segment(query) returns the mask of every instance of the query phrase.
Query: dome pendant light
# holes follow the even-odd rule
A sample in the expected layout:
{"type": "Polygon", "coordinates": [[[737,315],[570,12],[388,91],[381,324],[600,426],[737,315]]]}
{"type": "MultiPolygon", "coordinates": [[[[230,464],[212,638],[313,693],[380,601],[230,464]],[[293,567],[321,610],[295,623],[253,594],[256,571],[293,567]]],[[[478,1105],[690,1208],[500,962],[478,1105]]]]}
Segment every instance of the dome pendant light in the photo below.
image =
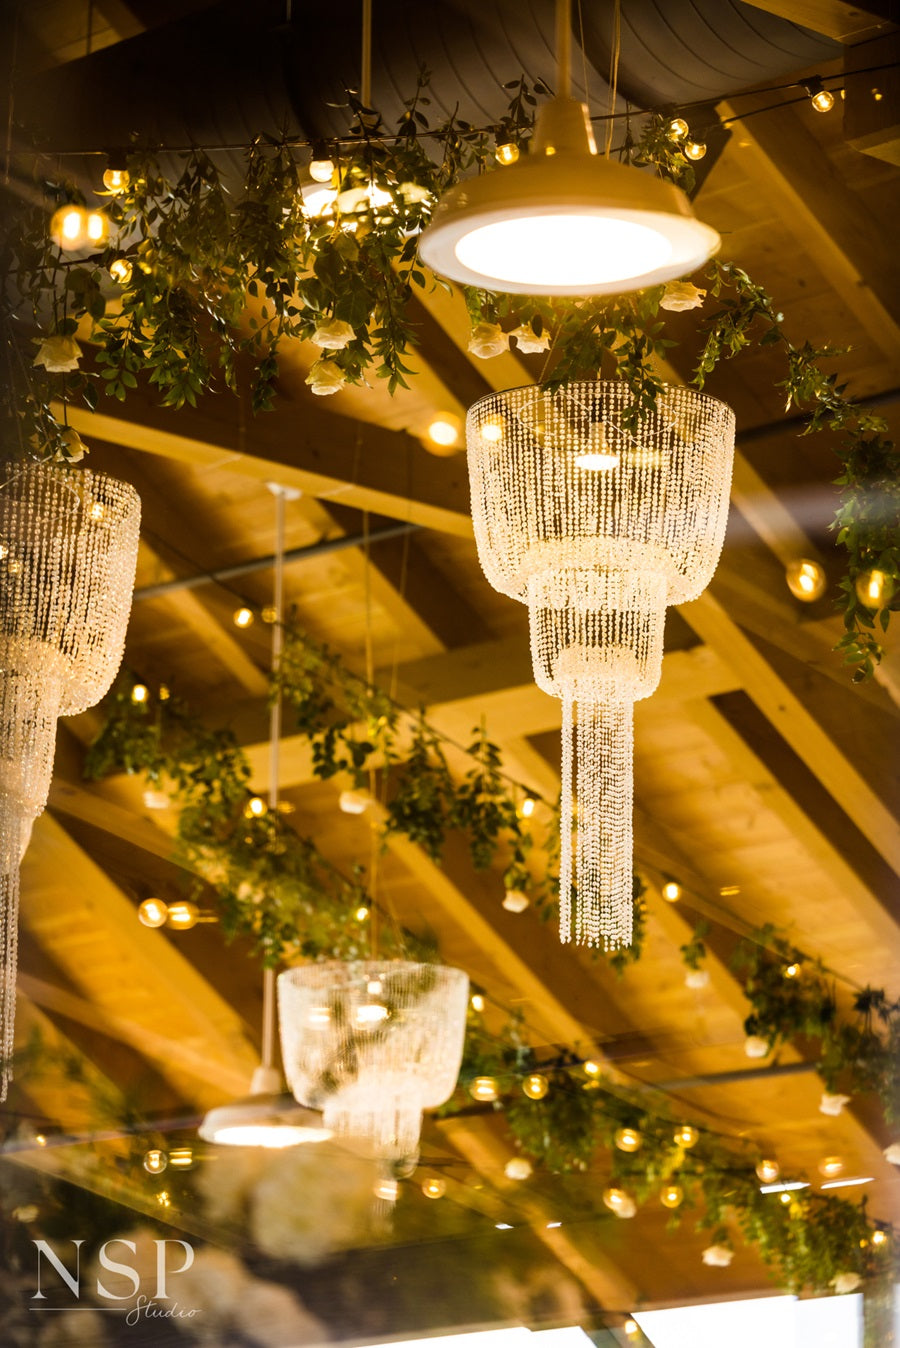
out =
{"type": "Polygon", "coordinates": [[[546,104],[538,115],[531,152],[506,168],[459,183],[440,200],[418,246],[421,258],[439,275],[480,288],[508,293],[586,296],[628,292],[684,276],[705,263],[721,244],[717,231],[697,220],[687,196],[676,184],[597,154],[587,106],[569,96],[570,0],[557,0],[558,82],[561,93],[546,104]]]}

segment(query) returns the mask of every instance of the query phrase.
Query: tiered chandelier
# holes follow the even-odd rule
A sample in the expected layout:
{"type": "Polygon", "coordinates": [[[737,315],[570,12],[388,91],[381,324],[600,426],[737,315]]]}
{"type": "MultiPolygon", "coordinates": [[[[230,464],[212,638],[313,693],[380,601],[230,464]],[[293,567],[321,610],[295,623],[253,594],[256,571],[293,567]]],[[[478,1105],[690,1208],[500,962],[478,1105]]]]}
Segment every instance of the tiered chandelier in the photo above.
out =
{"type": "Polygon", "coordinates": [[[620,380],[570,384],[553,391],[533,385],[486,396],[469,409],[467,433],[472,509],[479,558],[486,577],[497,590],[528,605],[535,680],[544,691],[562,700],[562,771],[560,877],[560,938],[615,950],[632,940],[633,703],[654,693],[661,675],[665,607],[697,598],[712,578],[724,539],[733,454],[734,414],[725,404],[687,387],[664,386],[652,410],[636,407],[631,390],[620,380]]]}
{"type": "Polygon", "coordinates": [[[9,1080],[14,1027],[19,869],[34,821],[46,804],[52,773],[57,717],[86,711],[108,691],[121,661],[132,596],[138,544],[140,502],[132,487],[101,474],[43,464],[6,462],[0,482],[0,981],[0,1099],[5,1099],[9,1080]]]}
{"type": "Polygon", "coordinates": [[[417,1158],[422,1110],[443,1104],[455,1088],[462,1058],[468,998],[468,978],[464,972],[444,966],[378,959],[350,962],[333,961],[289,969],[278,977],[279,1017],[283,1063],[288,1082],[298,1102],[323,1111],[323,1123],[336,1137],[359,1143],[372,1155],[392,1162],[417,1158]]]}

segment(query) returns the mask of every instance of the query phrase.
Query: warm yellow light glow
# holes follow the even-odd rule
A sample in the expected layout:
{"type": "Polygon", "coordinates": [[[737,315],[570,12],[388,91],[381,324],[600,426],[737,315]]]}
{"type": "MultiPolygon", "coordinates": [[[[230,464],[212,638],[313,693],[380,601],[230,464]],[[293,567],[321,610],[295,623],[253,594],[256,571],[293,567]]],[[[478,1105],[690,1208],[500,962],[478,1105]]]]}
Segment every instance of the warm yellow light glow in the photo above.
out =
{"type": "Polygon", "coordinates": [[[324,1027],[330,1024],[331,1020],[331,1010],[326,1006],[310,1007],[307,1016],[308,1023],[315,1026],[324,1027]]]}
{"type": "Polygon", "coordinates": [[[365,812],[371,803],[371,798],[364,792],[347,789],[341,792],[339,798],[338,805],[341,812],[352,815],[360,815],[365,812]]]}
{"type": "Polygon", "coordinates": [[[590,1076],[596,1076],[600,1074],[601,1068],[599,1064],[592,1060],[586,1060],[582,1065],[585,1073],[590,1076]]]}
{"type": "Polygon", "coordinates": [[[871,1240],[874,1246],[882,1246],[887,1242],[888,1238],[887,1233],[881,1229],[876,1229],[873,1233],[871,1240]]]}
{"type": "Polygon", "coordinates": [[[168,905],[157,897],[151,897],[146,899],[139,905],[138,912],[139,921],[148,928],[155,929],[164,925],[168,915],[168,905]]]}
{"type": "Polygon", "coordinates": [[[87,241],[92,244],[98,245],[104,242],[108,235],[109,224],[106,215],[98,210],[87,213],[85,229],[87,241]]]}
{"type": "Polygon", "coordinates": [[[389,1009],[382,1004],[373,1002],[360,1005],[356,1008],[355,1017],[357,1024],[363,1027],[370,1027],[381,1023],[389,1017],[389,1009]]]}
{"type": "Polygon", "coordinates": [[[124,192],[130,183],[130,175],[127,169],[119,167],[108,167],[103,174],[102,181],[107,190],[112,193],[124,192]]]}
{"type": "Polygon", "coordinates": [[[523,1093],[529,1098],[533,1100],[541,1100],[547,1095],[549,1088],[549,1083],[547,1079],[543,1074],[537,1073],[529,1074],[523,1081],[522,1086],[523,1093]]]}
{"type": "Polygon", "coordinates": [[[796,977],[800,974],[801,966],[797,963],[793,963],[786,967],[784,972],[785,977],[792,978],[796,977]]]}
{"type": "Polygon", "coordinates": [[[262,1123],[238,1125],[219,1129],[212,1140],[221,1145],[252,1147],[278,1150],[309,1142],[326,1141],[331,1135],[328,1131],[284,1125],[268,1125],[262,1123]]]}
{"type": "Polygon", "coordinates": [[[167,924],[177,930],[189,930],[195,926],[199,917],[199,910],[195,904],[186,900],[180,900],[168,906],[167,924]]]}
{"type": "Polygon", "coordinates": [[[434,1177],[425,1180],[422,1185],[422,1192],[424,1196],[430,1199],[438,1199],[444,1196],[446,1192],[446,1181],[438,1177],[434,1177]]]}
{"type": "Polygon", "coordinates": [[[662,896],[669,902],[675,902],[679,900],[682,893],[681,887],[676,881],[667,881],[662,887],[662,896]]]}
{"type": "Polygon", "coordinates": [[[87,240],[87,224],[88,214],[84,207],[73,203],[67,203],[56,211],[51,218],[49,230],[51,239],[62,250],[76,250],[82,247],[87,240]]]}
{"type": "Polygon", "coordinates": [[[459,262],[475,275],[506,283],[516,283],[524,274],[532,278],[535,288],[564,291],[572,287],[622,282],[644,271],[663,267],[672,257],[672,245],[666,237],[647,225],[608,216],[560,213],[516,218],[485,225],[468,233],[456,244],[455,253],[459,262]]]}
{"type": "Polygon", "coordinates": [[[375,1185],[373,1191],[376,1197],[388,1202],[396,1202],[399,1194],[399,1184],[396,1179],[389,1177],[384,1177],[375,1185]]]}
{"type": "Polygon", "coordinates": [[[703,159],[707,152],[707,145],[703,142],[691,140],[684,145],[684,153],[686,157],[695,162],[703,159]]]}
{"type": "Polygon", "coordinates": [[[664,1187],[660,1194],[660,1201],[666,1208],[673,1209],[677,1208],[682,1202],[684,1197],[684,1193],[683,1189],[680,1185],[672,1183],[664,1187]]]}
{"type": "Polygon", "coordinates": [[[310,162],[309,169],[310,176],[316,183],[331,183],[335,172],[335,166],[333,161],[329,158],[322,158],[320,159],[314,159],[310,162]]]}
{"type": "Polygon", "coordinates": [[[639,1326],[634,1320],[629,1318],[625,1321],[623,1326],[625,1334],[630,1337],[636,1335],[639,1331],[639,1326]]]}
{"type": "Polygon", "coordinates": [[[164,1208],[168,1208],[171,1207],[171,1201],[169,1193],[163,1189],[157,1196],[157,1200],[160,1206],[164,1208]]]}
{"type": "Polygon", "coordinates": [[[688,1150],[696,1144],[699,1139],[699,1133],[697,1129],[691,1125],[682,1125],[674,1132],[674,1140],[677,1145],[688,1150]]]}
{"type": "Polygon", "coordinates": [[[876,610],[887,606],[893,597],[895,586],[894,580],[882,570],[876,568],[862,573],[856,578],[856,592],[859,599],[866,607],[876,610]]]}
{"type": "Polygon", "coordinates": [[[244,607],[240,607],[233,613],[233,621],[235,626],[242,629],[251,626],[254,620],[254,615],[251,609],[244,607]]]}
{"type": "Polygon", "coordinates": [[[194,1163],[194,1155],[192,1147],[186,1147],[175,1148],[170,1151],[168,1157],[169,1165],[175,1168],[184,1169],[188,1169],[192,1167],[194,1163]]]}
{"type": "Polygon", "coordinates": [[[782,1192],[780,1195],[780,1201],[784,1206],[788,1205],[792,1202],[792,1198],[790,1192],[782,1192]]]}
{"type": "Polygon", "coordinates": [[[265,815],[267,811],[267,807],[265,802],[260,796],[253,796],[247,802],[244,808],[244,815],[248,818],[261,817],[265,815]]]}
{"type": "Polygon", "coordinates": [[[574,457],[574,464],[583,469],[591,471],[609,471],[616,468],[620,463],[619,454],[611,452],[591,452],[577,453],[574,457]]]}
{"type": "Polygon", "coordinates": [[[689,129],[688,123],[682,116],[676,116],[668,122],[667,130],[669,137],[675,140],[682,140],[688,135],[689,129]]]}
{"type": "Polygon", "coordinates": [[[522,802],[520,814],[524,818],[530,818],[533,814],[536,807],[536,801],[530,797],[526,797],[522,802]]]}
{"type": "Polygon", "coordinates": [[[480,431],[482,439],[490,443],[498,443],[502,440],[504,433],[504,429],[502,421],[498,420],[492,421],[488,420],[481,424],[480,431]]]}
{"type": "Polygon", "coordinates": [[[630,1216],[634,1214],[635,1208],[634,1199],[624,1190],[617,1187],[610,1187],[603,1191],[602,1200],[607,1207],[618,1216],[630,1216]]]}
{"type": "Polygon", "coordinates": [[[519,149],[517,145],[511,142],[497,145],[495,152],[495,157],[498,163],[504,166],[508,166],[516,162],[519,158],[519,149]]]}
{"type": "Polygon", "coordinates": [[[524,911],[530,906],[530,900],[528,894],[521,890],[513,889],[507,889],[502,900],[502,907],[507,911],[518,914],[524,911]]]}
{"type": "Polygon", "coordinates": [[[488,1076],[481,1076],[475,1078],[471,1083],[469,1089],[473,1098],[480,1102],[493,1102],[498,1098],[499,1090],[495,1079],[488,1076]]]}
{"type": "Polygon", "coordinates": [[[118,257],[111,262],[109,268],[109,273],[112,279],[118,284],[123,285],[127,285],[131,278],[133,273],[132,263],[123,257],[118,257]]]}
{"type": "Polygon", "coordinates": [[[427,429],[427,435],[434,445],[443,448],[452,448],[460,442],[461,428],[459,418],[450,413],[442,413],[435,417],[430,423],[427,429]]]}
{"type": "Polygon", "coordinates": [[[363,922],[369,919],[370,913],[369,907],[361,904],[357,908],[355,912],[355,917],[358,922],[363,922]]]}
{"type": "Polygon", "coordinates": [[[485,1000],[483,995],[479,993],[473,993],[470,999],[470,1004],[473,1010],[480,1013],[484,1011],[485,1007],[485,1000]]]}
{"type": "Polygon", "coordinates": [[[90,507],[89,514],[91,519],[95,521],[99,521],[103,519],[105,515],[105,508],[102,502],[94,501],[90,507]]]}
{"type": "Polygon", "coordinates": [[[151,1174],[157,1174],[161,1173],[166,1169],[168,1162],[168,1158],[165,1152],[158,1149],[152,1149],[147,1151],[143,1159],[143,1165],[146,1171],[151,1174]]]}
{"type": "Polygon", "coordinates": [[[791,593],[802,602],[813,602],[822,596],[826,587],[826,576],[823,566],[817,561],[806,558],[799,558],[791,562],[786,568],[786,582],[791,593]]]}
{"type": "Polygon", "coordinates": [[[763,1158],[757,1164],[755,1168],[758,1178],[765,1183],[772,1183],[777,1179],[780,1173],[780,1165],[776,1160],[769,1158],[763,1158]]]}
{"type": "Polygon", "coordinates": [[[826,1157],[819,1163],[817,1168],[820,1174],[827,1179],[832,1179],[840,1175],[844,1169],[844,1163],[842,1157],[834,1155],[826,1157]]]}
{"type": "Polygon", "coordinates": [[[37,1146],[41,1147],[45,1147],[47,1144],[47,1137],[41,1133],[35,1134],[35,1142],[37,1146]]]}
{"type": "Polygon", "coordinates": [[[814,93],[811,99],[812,105],[815,110],[821,113],[829,112],[834,107],[834,95],[828,90],[823,88],[814,93]]]}
{"type": "Polygon", "coordinates": [[[636,1152],[642,1145],[642,1137],[640,1133],[637,1129],[630,1127],[622,1127],[616,1131],[614,1138],[615,1146],[619,1149],[625,1152],[630,1153],[636,1152]]]}
{"type": "Polygon", "coordinates": [[[337,197],[337,191],[332,186],[309,183],[300,188],[304,208],[308,216],[315,218],[320,218],[333,213],[337,197]]]}
{"type": "Polygon", "coordinates": [[[149,697],[149,689],[141,683],[138,683],[133,686],[130,694],[132,702],[138,704],[145,703],[149,697]]]}

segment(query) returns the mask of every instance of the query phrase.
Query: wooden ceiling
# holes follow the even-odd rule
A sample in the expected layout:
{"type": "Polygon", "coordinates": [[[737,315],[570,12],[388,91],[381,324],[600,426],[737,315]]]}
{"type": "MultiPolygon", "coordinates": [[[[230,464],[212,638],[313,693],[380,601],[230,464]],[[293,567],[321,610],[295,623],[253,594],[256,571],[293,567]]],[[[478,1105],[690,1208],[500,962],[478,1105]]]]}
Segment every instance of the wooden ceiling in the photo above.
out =
{"type": "MultiPolygon", "coordinates": [[[[786,590],[783,566],[798,555],[822,558],[832,580],[841,570],[829,531],[836,461],[826,437],[803,439],[782,412],[777,356],[763,351],[722,367],[709,387],[737,410],[738,446],[731,517],[721,566],[707,594],[669,615],[662,687],[636,714],[636,865],[650,887],[646,954],[622,977],[583,952],[563,947],[533,913],[505,913],[499,873],[477,874],[454,846],[440,868],[412,843],[392,839],[380,881],[400,918],[431,923],[447,960],[460,965],[501,1004],[522,1007],[535,1043],[598,1048],[627,1081],[663,1083],[678,1103],[728,1134],[751,1137],[812,1177],[822,1155],[841,1153],[851,1168],[872,1175],[870,1210],[886,1220],[900,1216],[900,1179],[880,1154],[891,1139],[878,1112],[863,1099],[835,1119],[818,1113],[821,1084],[812,1072],[694,1083],[751,1067],[743,1052],[745,1000],[727,959],[738,931],[770,921],[848,980],[898,990],[900,837],[896,762],[900,648],[893,632],[877,682],[853,688],[830,648],[841,631],[827,599],[803,607],[786,590]],[[700,914],[711,919],[709,987],[687,989],[679,951],[700,914]],[[672,873],[688,891],[681,904],[664,903],[658,885],[672,873]]],[[[535,379],[535,366],[509,353],[484,362],[467,355],[463,304],[436,288],[420,297],[420,375],[392,401],[379,388],[345,390],[322,406],[301,383],[314,353],[290,351],[276,411],[255,419],[224,394],[173,415],[136,395],[119,407],[69,416],[91,447],[91,464],[133,481],[144,502],[137,590],[272,552],[272,479],[302,490],[287,512],[287,546],[301,547],[398,520],[418,527],[403,537],[299,560],[288,567],[287,596],[305,627],[362,670],[368,634],[378,678],[449,736],[463,741],[483,714],[513,776],[550,799],[557,793],[559,706],[532,686],[525,611],[488,588],[474,554],[464,456],[435,458],[420,439],[431,413],[463,410],[482,393],[535,379]]],[[[156,1117],[190,1116],[244,1091],[259,1051],[260,971],[212,926],[179,935],[148,931],[135,920],[136,894],[169,881],[171,813],[148,813],[134,780],[82,781],[80,760],[98,719],[91,713],[62,725],[52,793],[23,864],[19,1034],[39,1025],[121,1093],[140,1089],[156,1117]]],[[[900,213],[900,172],[843,141],[840,109],[821,117],[805,102],[739,120],[696,201],[697,213],[723,233],[723,248],[783,305],[789,335],[851,347],[838,367],[855,395],[876,401],[890,419],[900,401],[900,293],[895,221],[900,213]]],[[[757,1259],[744,1250],[728,1270],[704,1268],[698,1256],[705,1241],[642,1210],[635,1222],[546,1230],[561,1205],[573,1212],[570,1185],[545,1176],[526,1192],[502,1176],[511,1145],[494,1121],[480,1116],[430,1125],[424,1155],[464,1162],[445,1200],[498,1220],[510,1202],[596,1304],[617,1308],[764,1291],[769,1282],[757,1259]]],[[[268,787],[264,720],[268,629],[233,627],[236,592],[256,606],[268,602],[272,573],[135,600],[125,660],[148,681],[165,680],[216,722],[238,727],[260,792],[268,787]]],[[[286,734],[280,788],[296,806],[295,822],[345,871],[369,852],[369,826],[337,811],[340,782],[316,782],[304,742],[286,734]]],[[[60,65],[83,51],[85,16],[79,7],[47,1],[28,7],[30,38],[60,65]]],[[[58,1079],[19,1080],[16,1105],[73,1132],[92,1125],[83,1098],[58,1079]]],[[[760,6],[851,44],[859,39],[860,12],[878,26],[878,5],[782,3],[760,6]]],[[[139,5],[100,0],[93,5],[94,43],[114,43],[150,21],[139,5]]],[[[684,341],[672,379],[690,377],[691,322],[676,318],[672,328],[684,341]]],[[[142,1183],[119,1180],[115,1193],[141,1211],[142,1183]]],[[[725,118],[754,105],[744,98],[718,108],[725,118]]],[[[781,1053],[782,1063],[802,1063],[801,1048],[781,1053]]],[[[46,1169],[49,1158],[29,1152],[21,1158],[46,1169]]],[[[67,1174],[63,1148],[49,1159],[67,1174]]],[[[602,1188],[602,1164],[588,1182],[602,1188]]]]}

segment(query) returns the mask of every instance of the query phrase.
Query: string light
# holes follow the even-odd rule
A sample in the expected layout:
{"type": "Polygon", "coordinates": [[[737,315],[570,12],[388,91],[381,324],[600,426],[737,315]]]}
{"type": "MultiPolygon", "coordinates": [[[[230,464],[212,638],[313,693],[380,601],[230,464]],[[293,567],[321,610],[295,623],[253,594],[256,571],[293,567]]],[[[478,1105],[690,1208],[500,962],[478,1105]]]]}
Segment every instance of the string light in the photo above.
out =
{"type": "Polygon", "coordinates": [[[881,569],[872,569],[860,574],[857,579],[855,585],[857,595],[861,603],[874,610],[880,609],[890,603],[895,589],[895,581],[881,569]]]}
{"type": "Polygon", "coordinates": [[[844,1160],[839,1156],[831,1156],[823,1158],[818,1164],[817,1168],[820,1174],[827,1179],[833,1179],[842,1173],[844,1169],[844,1160]]]}
{"type": "Polygon", "coordinates": [[[675,880],[669,880],[662,887],[662,896],[669,902],[676,902],[681,898],[682,892],[681,886],[675,880]]]}
{"type": "Polygon", "coordinates": [[[145,684],[137,683],[132,688],[130,696],[133,703],[138,704],[142,704],[148,701],[149,697],[149,690],[145,684]]]}
{"type": "Polygon", "coordinates": [[[471,1007],[475,1012],[482,1013],[485,1009],[485,1000],[483,995],[479,993],[474,993],[471,995],[470,1002],[471,1007]]]}
{"type": "Polygon", "coordinates": [[[309,165],[310,176],[316,183],[327,184],[332,183],[335,171],[335,164],[325,151],[324,147],[318,147],[309,165]]]}
{"type": "Polygon", "coordinates": [[[130,175],[127,169],[119,165],[115,166],[111,164],[102,175],[103,186],[112,194],[118,194],[124,192],[130,184],[130,175]]]}
{"type": "Polygon", "coordinates": [[[233,613],[233,622],[235,626],[241,629],[247,628],[253,624],[254,620],[254,615],[251,609],[244,607],[240,607],[233,613]]]}
{"type": "Polygon", "coordinates": [[[84,207],[74,203],[67,203],[55,211],[50,221],[49,231],[52,241],[62,250],[74,251],[83,247],[88,237],[87,228],[88,213],[84,207]]]}
{"type": "Polygon", "coordinates": [[[680,1185],[673,1183],[664,1187],[660,1194],[660,1201],[667,1209],[675,1209],[682,1203],[684,1196],[684,1190],[680,1185]]]}
{"type": "Polygon", "coordinates": [[[509,1179],[515,1181],[523,1181],[529,1179],[533,1172],[533,1168],[531,1163],[526,1157],[512,1157],[506,1164],[504,1168],[504,1175],[509,1179]]]}
{"type": "Polygon", "coordinates": [[[244,815],[248,818],[259,818],[263,816],[267,813],[267,806],[265,801],[259,796],[252,796],[247,802],[244,808],[244,815]]]}
{"type": "Polygon", "coordinates": [[[138,906],[138,918],[142,925],[152,929],[160,928],[165,924],[168,914],[168,905],[157,897],[149,897],[138,906]]]}
{"type": "Polygon", "coordinates": [[[497,1082],[492,1076],[479,1076],[472,1081],[469,1088],[470,1093],[475,1100],[481,1102],[492,1102],[497,1100],[499,1093],[497,1082]]]}
{"type": "Polygon", "coordinates": [[[705,142],[694,140],[688,140],[684,146],[684,153],[687,158],[695,162],[703,159],[707,152],[707,146],[705,142]]]}
{"type": "Polygon", "coordinates": [[[367,905],[361,904],[357,907],[354,915],[356,920],[359,922],[365,922],[370,917],[370,909],[367,905]]]}
{"type": "Polygon", "coordinates": [[[636,1212],[636,1203],[632,1196],[622,1189],[615,1187],[605,1189],[602,1195],[603,1203],[619,1218],[629,1218],[634,1216],[636,1212]]]}
{"type": "Polygon", "coordinates": [[[109,223],[105,214],[100,211],[92,211],[87,213],[85,225],[86,242],[95,245],[99,245],[105,242],[108,236],[109,228],[109,223]]]}
{"type": "Polygon", "coordinates": [[[178,1169],[189,1169],[193,1167],[195,1160],[193,1148],[186,1146],[173,1149],[169,1152],[168,1159],[169,1165],[178,1169]]]}
{"type": "Polygon", "coordinates": [[[527,819],[532,816],[536,807],[536,802],[534,798],[526,797],[522,803],[520,811],[522,817],[527,819]]]}
{"type": "Polygon", "coordinates": [[[623,1328],[626,1335],[630,1337],[636,1335],[639,1331],[639,1326],[634,1320],[629,1318],[624,1323],[623,1328]]]}
{"type": "Polygon", "coordinates": [[[763,1183],[770,1183],[776,1181],[780,1174],[780,1165],[776,1160],[769,1158],[763,1158],[756,1165],[755,1170],[758,1177],[763,1183]]]}
{"type": "Polygon", "coordinates": [[[637,1129],[630,1127],[622,1127],[615,1132],[614,1137],[615,1147],[627,1153],[636,1152],[642,1145],[642,1136],[637,1129]]]}
{"type": "Polygon", "coordinates": [[[151,1149],[146,1152],[143,1159],[143,1166],[146,1171],[151,1174],[160,1174],[167,1168],[168,1162],[168,1158],[165,1152],[158,1149],[151,1149]]]}
{"type": "Polygon", "coordinates": [[[674,1140],[677,1145],[685,1149],[689,1149],[696,1145],[699,1138],[699,1132],[693,1125],[681,1125],[676,1130],[674,1134],[674,1140]]]}
{"type": "Polygon", "coordinates": [[[582,1065],[584,1072],[591,1077],[595,1077],[600,1074],[601,1068],[599,1064],[592,1060],[586,1060],[582,1065]]]}
{"type": "Polygon", "coordinates": [[[159,1205],[164,1208],[168,1208],[171,1207],[171,1200],[167,1191],[163,1190],[157,1196],[157,1200],[159,1205]]]}
{"type": "Polygon", "coordinates": [[[547,1095],[549,1088],[549,1083],[547,1079],[543,1074],[537,1073],[533,1073],[526,1077],[522,1084],[523,1093],[529,1098],[536,1101],[542,1099],[547,1095]]]}
{"type": "Polygon", "coordinates": [[[790,978],[795,978],[800,974],[801,968],[800,964],[795,962],[785,968],[784,973],[785,977],[790,978]]]}
{"type": "Polygon", "coordinates": [[[423,1195],[428,1198],[435,1200],[443,1197],[446,1192],[446,1181],[442,1178],[434,1177],[425,1180],[421,1187],[423,1195]]]}
{"type": "Polygon", "coordinates": [[[196,925],[199,918],[199,910],[195,904],[186,900],[181,900],[169,905],[166,921],[168,925],[177,930],[190,930],[196,925]]]}
{"type": "Polygon", "coordinates": [[[874,1246],[882,1246],[887,1242],[888,1238],[887,1232],[881,1228],[877,1228],[872,1235],[871,1241],[874,1246]]]}
{"type": "Polygon", "coordinates": [[[460,419],[452,413],[442,412],[433,418],[427,429],[427,435],[434,451],[438,452],[452,450],[458,445],[461,437],[462,429],[460,419]]]}
{"type": "Polygon", "coordinates": [[[785,572],[786,582],[792,595],[802,602],[813,603],[823,595],[826,587],[826,575],[823,566],[816,560],[805,558],[798,558],[787,565],[785,572]]]}
{"type": "Polygon", "coordinates": [[[784,1205],[789,1205],[792,1201],[791,1194],[785,1191],[780,1194],[780,1202],[784,1205]]]}
{"type": "Polygon", "coordinates": [[[686,120],[681,116],[676,116],[669,121],[667,128],[667,133],[672,140],[682,140],[689,134],[689,126],[686,120]]]}
{"type": "Polygon", "coordinates": [[[109,274],[113,281],[120,285],[127,285],[131,279],[133,272],[133,268],[131,263],[126,257],[116,257],[109,265],[109,274]]]}
{"type": "Polygon", "coordinates": [[[520,153],[519,148],[515,143],[509,142],[497,144],[495,151],[495,157],[498,163],[505,167],[516,163],[519,158],[520,153]]]}
{"type": "Polygon", "coordinates": [[[817,112],[826,113],[834,107],[834,95],[824,87],[821,76],[815,76],[801,82],[803,87],[809,96],[813,107],[817,112]]]}

